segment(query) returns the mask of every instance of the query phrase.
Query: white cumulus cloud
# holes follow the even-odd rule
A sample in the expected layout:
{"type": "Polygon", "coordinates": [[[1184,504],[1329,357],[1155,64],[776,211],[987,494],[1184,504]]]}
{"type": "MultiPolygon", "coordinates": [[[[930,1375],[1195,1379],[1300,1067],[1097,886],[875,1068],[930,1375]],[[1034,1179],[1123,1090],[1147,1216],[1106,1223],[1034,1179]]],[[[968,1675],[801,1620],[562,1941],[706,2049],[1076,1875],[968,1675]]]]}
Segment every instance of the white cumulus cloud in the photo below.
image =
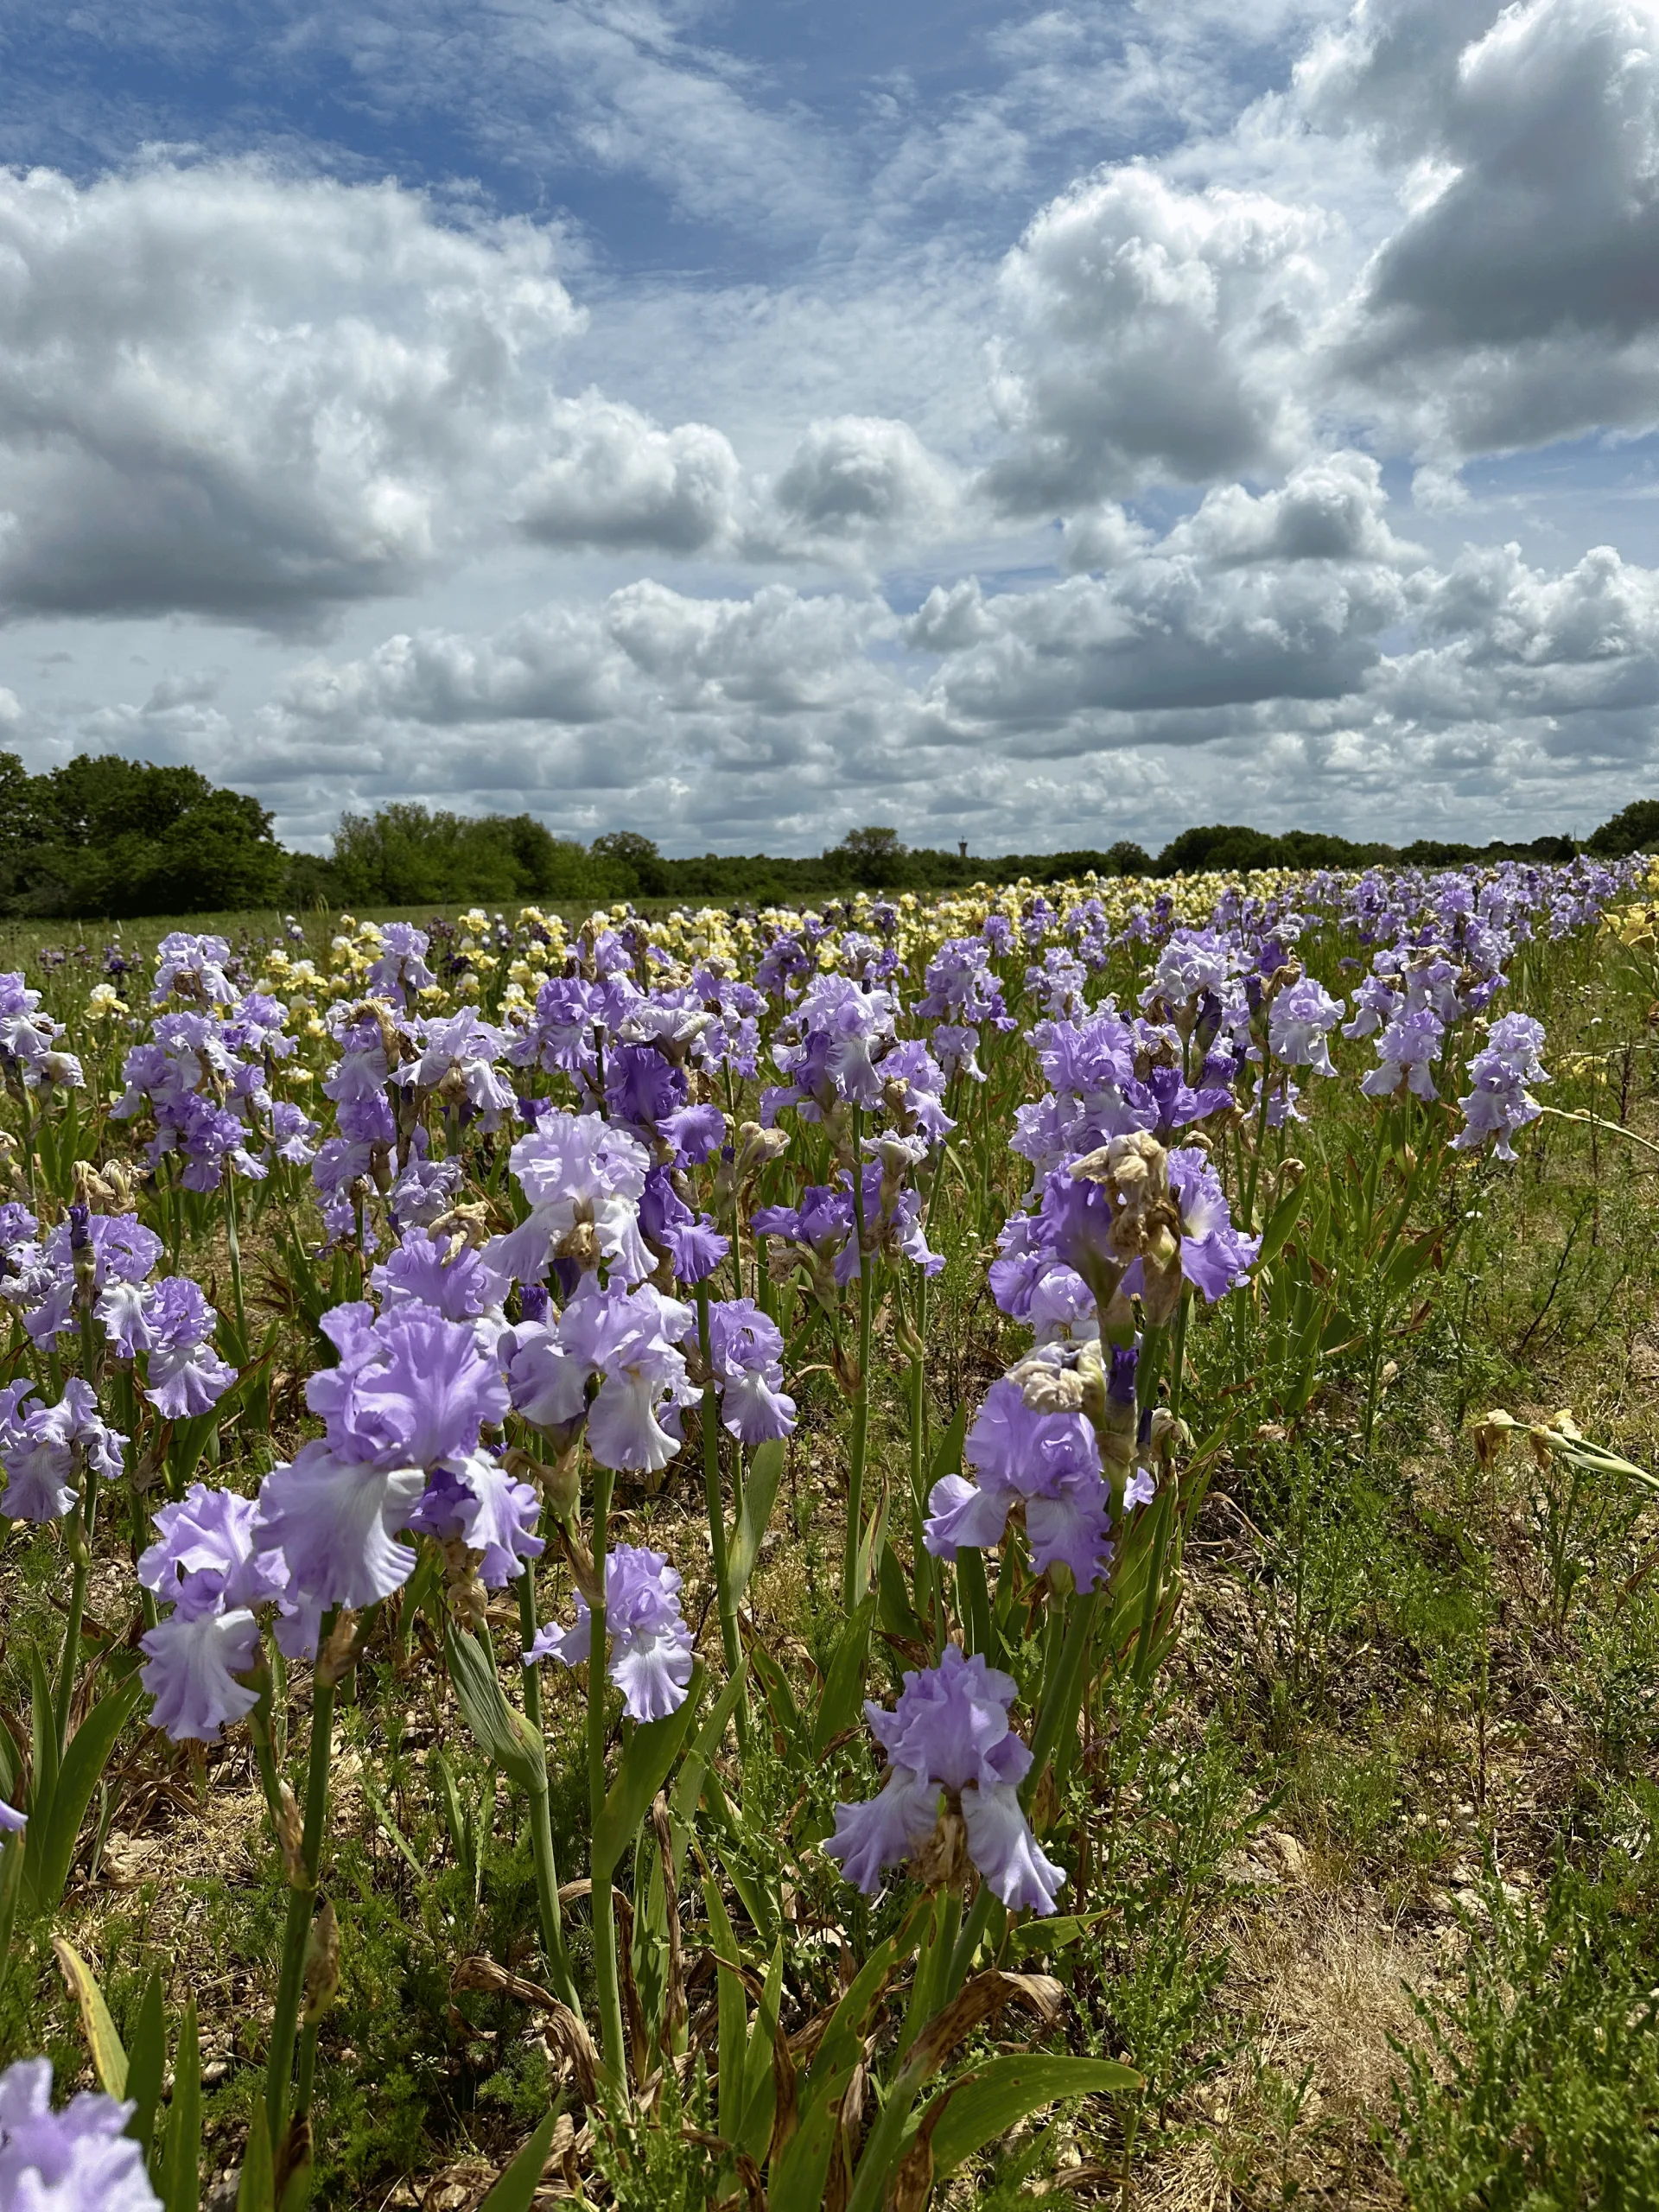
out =
{"type": "Polygon", "coordinates": [[[1179,189],[1147,166],[1108,170],[1078,184],[1043,209],[1004,266],[1003,299],[1011,329],[1000,347],[995,389],[1013,447],[987,471],[987,488],[1011,512],[1071,510],[1103,496],[1117,499],[1156,481],[1201,484],[1241,472],[1272,471],[1300,455],[1308,442],[1305,358],[1325,306],[1328,278],[1315,251],[1328,225],[1319,210],[1288,206],[1259,192],[1179,189]]]}

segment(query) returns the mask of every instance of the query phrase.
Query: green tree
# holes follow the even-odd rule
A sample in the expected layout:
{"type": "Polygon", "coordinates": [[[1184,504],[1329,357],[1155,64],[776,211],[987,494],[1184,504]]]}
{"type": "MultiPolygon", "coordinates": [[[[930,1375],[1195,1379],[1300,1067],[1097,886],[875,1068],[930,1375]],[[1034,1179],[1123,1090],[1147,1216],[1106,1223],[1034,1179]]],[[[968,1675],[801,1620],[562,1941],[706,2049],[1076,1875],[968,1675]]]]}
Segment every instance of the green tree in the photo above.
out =
{"type": "Polygon", "coordinates": [[[628,888],[640,896],[663,897],[669,889],[670,873],[654,841],[632,830],[605,833],[594,840],[590,851],[596,858],[613,863],[629,877],[628,888]]]}
{"type": "Polygon", "coordinates": [[[272,905],[281,897],[289,859],[270,835],[270,814],[250,796],[213,786],[197,769],[130,761],[120,755],[82,755],[42,776],[28,777],[14,756],[0,756],[0,899],[11,913],[127,916],[233,909],[272,905]]]}
{"type": "Polygon", "coordinates": [[[1633,801],[1593,832],[1585,849],[1598,859],[1614,860],[1638,852],[1659,853],[1659,798],[1633,801]]]}
{"type": "Polygon", "coordinates": [[[849,831],[837,847],[825,850],[824,861],[844,880],[863,888],[876,889],[904,881],[906,849],[893,827],[869,825],[849,831]]]}

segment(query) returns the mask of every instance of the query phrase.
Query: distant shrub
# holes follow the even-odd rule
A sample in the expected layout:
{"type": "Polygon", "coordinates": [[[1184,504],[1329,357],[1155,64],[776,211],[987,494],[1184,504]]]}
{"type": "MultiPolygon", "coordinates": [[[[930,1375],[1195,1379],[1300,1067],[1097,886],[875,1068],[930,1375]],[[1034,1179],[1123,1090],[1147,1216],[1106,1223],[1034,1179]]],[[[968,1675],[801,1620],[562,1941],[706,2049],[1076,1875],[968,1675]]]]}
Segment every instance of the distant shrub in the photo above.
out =
{"type": "Polygon", "coordinates": [[[557,839],[531,815],[467,817],[410,802],[395,802],[369,814],[345,813],[335,834],[332,873],[338,897],[352,906],[497,903],[537,899],[574,899],[626,896],[637,887],[632,872],[619,860],[575,842],[557,839]]]}

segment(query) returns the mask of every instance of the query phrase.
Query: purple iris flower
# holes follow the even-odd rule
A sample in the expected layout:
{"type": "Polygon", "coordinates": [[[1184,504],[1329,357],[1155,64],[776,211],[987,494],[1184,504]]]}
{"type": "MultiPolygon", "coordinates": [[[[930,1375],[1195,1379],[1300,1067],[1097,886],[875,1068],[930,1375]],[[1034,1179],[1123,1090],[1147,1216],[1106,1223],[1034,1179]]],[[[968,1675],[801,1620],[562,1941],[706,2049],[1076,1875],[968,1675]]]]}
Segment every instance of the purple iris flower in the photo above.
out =
{"type": "Polygon", "coordinates": [[[1329,1056],[1327,1037],[1341,1020],[1342,1007],[1313,977],[1305,976],[1281,988],[1274,998],[1268,1014],[1268,1043],[1270,1051],[1281,1064],[1311,1066],[1314,1071],[1329,1077],[1336,1072],[1329,1056]]]}
{"type": "Polygon", "coordinates": [[[619,1043],[607,1056],[605,1071],[606,1102],[611,1119],[654,1131],[658,1123],[679,1111],[687,1103],[689,1088],[684,1070],[673,1065],[646,1044],[619,1043]]]}
{"type": "Polygon", "coordinates": [[[932,1486],[925,1531],[926,1547],[934,1555],[953,1560],[962,1548],[988,1549],[1001,1542],[1011,1510],[1021,1507],[1033,1566],[1039,1574],[1059,1564],[1069,1569],[1079,1590],[1089,1591],[1105,1575],[1111,1556],[1109,1493],[1102,1476],[1099,1447],[1093,1428],[1080,1413],[1041,1413],[1028,1408],[1019,1384],[1005,1376],[992,1384],[964,1444],[964,1459],[978,1480],[947,1475],[932,1486]]]}
{"type": "MultiPolygon", "coordinates": [[[[625,1710],[636,1723],[660,1719],[683,1705],[693,1667],[693,1641],[680,1609],[681,1577],[661,1552],[623,1544],[609,1549],[604,1564],[608,1678],[624,1693],[625,1710]]],[[[590,1658],[593,1615],[578,1591],[575,1624],[563,1630],[551,1625],[540,1630],[523,1656],[526,1666],[551,1656],[568,1668],[590,1658]]]]}
{"type": "Polygon", "coordinates": [[[83,1462],[105,1479],[116,1479],[124,1471],[122,1451],[128,1439],[100,1420],[92,1388],[81,1378],[71,1377],[56,1406],[23,1408],[33,1386],[12,1385],[0,1392],[0,1461],[8,1477],[0,1507],[10,1518],[41,1523],[60,1517],[75,1504],[77,1469],[83,1462]]]}
{"type": "Polygon", "coordinates": [[[895,1045],[887,1054],[880,1065],[883,1090],[891,1098],[891,1084],[901,1085],[904,1110],[932,1146],[939,1144],[957,1124],[944,1113],[942,1102],[946,1082],[944,1071],[921,1041],[912,1039],[895,1045]]]}
{"type": "Polygon", "coordinates": [[[915,1009],[921,1017],[971,1027],[988,1022],[1002,1031],[1015,1026],[1008,1014],[1000,982],[991,969],[991,946],[985,939],[952,938],[943,944],[929,963],[925,977],[925,995],[915,1009]]]}
{"type": "Polygon", "coordinates": [[[313,1644],[322,1607],[337,1603],[357,1607],[384,1599],[402,1584],[413,1563],[413,1553],[394,1541],[426,1485],[427,1475],[442,1464],[459,1468],[478,1451],[480,1426],[499,1422],[508,1408],[507,1385],[494,1363],[480,1354],[474,1329],[414,1305],[374,1318],[366,1303],[334,1308],[321,1323],[341,1356],[338,1366],[313,1375],[307,1385],[308,1404],[326,1421],[325,1439],[306,1445],[292,1462],[274,1467],[260,1487],[257,1534],[261,1543],[283,1549],[289,1562],[293,1597],[302,1601],[301,1619],[286,1631],[299,1649],[313,1644]]]}
{"type": "Polygon", "coordinates": [[[62,1033],[60,1024],[40,1012],[41,993],[26,988],[23,974],[13,971],[0,976],[0,1056],[15,1063],[27,1088],[38,1088],[42,1082],[66,1078],[47,1071],[48,1060],[60,1059],[69,1062],[74,1068],[74,1088],[81,1079],[79,1067],[72,1056],[55,1052],[54,1041],[62,1033]]]}
{"type": "Polygon", "coordinates": [[[368,971],[368,991],[403,1008],[410,996],[434,985],[437,980],[423,957],[430,946],[427,934],[410,924],[395,922],[380,926],[381,954],[368,971]]]}
{"type": "Polygon", "coordinates": [[[1406,1086],[1417,1096],[1430,1103],[1439,1096],[1428,1065],[1440,1056],[1446,1026],[1430,1006],[1421,1006],[1396,1013],[1382,1029],[1376,1042],[1380,1065],[1362,1080],[1360,1090],[1370,1096],[1391,1096],[1406,1086]]]}
{"type": "Polygon", "coordinates": [[[877,1065],[893,1040],[898,1003],[890,993],[880,988],[868,989],[847,976],[819,974],[812,979],[797,1006],[783,1020],[773,1044],[773,1061],[788,1080],[783,1087],[767,1091],[762,1100],[762,1121],[770,1127],[784,1107],[798,1105],[804,1120],[816,1120],[839,1099],[870,1108],[880,1104],[883,1077],[877,1065]]]}
{"type": "Polygon", "coordinates": [[[1260,1251],[1260,1238],[1243,1234],[1234,1228],[1226,1193],[1206,1154],[1196,1146],[1173,1148],[1166,1154],[1169,1185],[1179,1217],[1182,1274],[1212,1303],[1243,1280],[1260,1251]]]}
{"type": "Polygon", "coordinates": [[[597,1290],[591,1277],[565,1308],[556,1329],[527,1322],[504,1338],[512,1405],[525,1419],[563,1439],[586,1417],[588,1444],[601,1464],[618,1469],[659,1471],[680,1448],[680,1408],[697,1400],[679,1347],[696,1329],[691,1307],[664,1297],[647,1284],[632,1293],[597,1290]],[[588,1384],[596,1378],[600,1386],[589,1401],[588,1384]]]}
{"type": "Polygon", "coordinates": [[[1243,961],[1236,945],[1214,928],[1173,931],[1160,953],[1140,1003],[1147,1007],[1159,999],[1176,1014],[1179,1028],[1183,1009],[1189,1019],[1195,1014],[1198,1001],[1205,994],[1224,1001],[1230,993],[1243,961]]]}
{"type": "Polygon", "coordinates": [[[932,1486],[924,1538],[936,1560],[951,1560],[964,1548],[983,1552],[1001,1542],[1012,1510],[1022,1505],[1032,1561],[1040,1576],[1053,1566],[1066,1566],[1079,1591],[1092,1591],[1110,1564],[1110,1498],[1099,1470],[1099,1441],[1082,1414],[1034,1414],[1016,1383],[1003,1376],[988,1389],[962,1452],[979,1481],[948,1475],[932,1486]]]}
{"type": "MultiPolygon", "coordinates": [[[[8,1278],[6,1295],[23,1306],[24,1325],[34,1343],[45,1349],[54,1338],[75,1328],[76,1274],[70,1224],[60,1221],[32,1255],[26,1247],[14,1254],[15,1278],[8,1278]]],[[[162,1240],[132,1215],[105,1216],[93,1214],[85,1224],[93,1258],[92,1291],[95,1300],[112,1284],[136,1285],[146,1279],[162,1250],[162,1240]]]]}
{"type": "Polygon", "coordinates": [[[409,1304],[373,1318],[367,1304],[346,1304],[324,1316],[321,1325],[341,1354],[338,1366],[315,1373],[305,1386],[308,1405],[325,1420],[328,1445],[342,1459],[385,1468],[430,1468],[476,1451],[480,1426],[499,1423],[508,1407],[507,1387],[493,1363],[480,1354],[474,1330],[419,1305],[409,1304]]]}
{"type": "Polygon", "coordinates": [[[410,1530],[444,1541],[458,1540],[480,1556],[479,1578],[487,1588],[502,1588],[522,1572],[524,1560],[538,1557],[546,1547],[537,1533],[543,1503],[534,1486],[509,1476],[495,1459],[480,1452],[454,1467],[442,1466],[431,1476],[407,1523],[410,1530]]]}
{"type": "Polygon", "coordinates": [[[0,1801],[0,1834],[24,1833],[28,1824],[28,1815],[0,1801]]]}
{"type": "Polygon", "coordinates": [[[601,1262],[631,1284],[644,1281],[658,1265],[642,1237],[638,1212],[651,1162],[644,1144],[626,1130],[612,1128],[596,1113],[576,1116],[561,1112],[543,1116],[534,1130],[512,1146],[510,1164],[531,1207],[526,1221],[486,1248],[491,1262],[521,1281],[544,1281],[552,1259],[570,1255],[589,1268],[601,1262]]]}
{"type": "Polygon", "coordinates": [[[1543,1024],[1523,1014],[1511,1013],[1492,1023],[1486,1045],[1470,1064],[1472,1090],[1458,1103],[1465,1118],[1465,1126],[1452,1141],[1453,1147],[1468,1151],[1495,1137],[1497,1156],[1507,1161],[1516,1158],[1510,1141],[1514,1132],[1540,1116],[1543,1110],[1527,1089],[1528,1084],[1549,1081],[1540,1055],[1546,1038],[1543,1024]]]}
{"type": "Polygon", "coordinates": [[[884,1871],[916,1853],[936,1829],[941,1790],[965,1823],[969,1856],[983,1879],[1009,1909],[1051,1914],[1065,1877],[1041,1852],[1019,1802],[1018,1786],[1030,1769],[1031,1751],[1013,1732],[1007,1716],[1018,1687],[1011,1676],[988,1667],[981,1654],[967,1659],[955,1645],[948,1645],[938,1667],[907,1672],[893,1713],[867,1702],[865,1714],[890,1764],[885,1786],[874,1799],[836,1808],[835,1833],[823,1847],[826,1855],[841,1862],[845,1878],[869,1895],[880,1889],[884,1871]]]}
{"type": "Polygon", "coordinates": [[[727,1117],[721,1110],[711,1103],[685,1106],[661,1118],[658,1127],[664,1140],[674,1147],[676,1166],[701,1166],[720,1151],[726,1142],[728,1132],[727,1117]]]}
{"type": "Polygon", "coordinates": [[[976,1058],[980,1039],[978,1030],[970,1025],[941,1022],[934,1027],[930,1042],[946,1078],[959,1072],[971,1081],[982,1083],[988,1079],[976,1058]]]}
{"type": "Polygon", "coordinates": [[[713,1380],[719,1392],[722,1425],[746,1447],[788,1435],[796,1427],[796,1402],[783,1389],[783,1338],[777,1325],[748,1298],[740,1298],[711,1305],[708,1321],[713,1380]]]}
{"type": "Polygon", "coordinates": [[[1099,1338],[1099,1319],[1094,1295],[1078,1274],[1064,1265],[1045,1266],[1030,1289],[1026,1315],[1033,1329],[1033,1348],[1083,1342],[1099,1338]]]}
{"type": "Polygon", "coordinates": [[[428,1307],[451,1321],[470,1321],[486,1317],[499,1323],[512,1279],[462,1239],[415,1226],[404,1230],[399,1247],[371,1272],[370,1283],[380,1297],[383,1313],[407,1306],[428,1307]]]}
{"type": "Polygon", "coordinates": [[[562,1072],[575,1078],[585,1096],[590,1096],[599,1071],[594,1034],[613,1031],[634,995],[629,990],[572,977],[551,977],[539,988],[532,1023],[508,1046],[507,1058],[514,1066],[539,1066],[550,1073],[562,1072]]]}
{"type": "Polygon", "coordinates": [[[254,1607],[283,1601],[289,1580],[287,1562],[279,1550],[259,1548],[255,1501],[193,1484],[184,1500],[162,1507],[154,1517],[159,1537],[139,1558],[138,1580],[173,1610],[140,1640],[147,1659],[140,1679],[155,1700],[152,1721],[172,1738],[218,1742],[223,1726],[244,1718],[257,1701],[257,1691],[240,1678],[252,1669],[258,1655],[259,1634],[254,1607]]]}
{"type": "Polygon", "coordinates": [[[0,2212],[159,2212],[160,2203],[147,2178],[143,2146],[124,2133],[135,2107],[98,2093],[80,2092],[59,2113],[51,2109],[52,2065],[48,2058],[18,2060],[0,2073],[0,2212]]]}
{"type": "Polygon", "coordinates": [[[227,941],[220,936],[175,931],[164,935],[159,946],[151,1001],[159,1007],[173,995],[199,1002],[229,1005],[237,995],[225,971],[232,956],[227,941]]]}
{"type": "Polygon", "coordinates": [[[236,1372],[212,1348],[219,1318],[197,1284],[187,1277],[166,1277],[149,1286],[113,1281],[100,1296],[96,1309],[114,1348],[124,1357],[147,1354],[145,1395],[171,1421],[208,1411],[236,1378],[236,1372]]]}
{"type": "Polygon", "coordinates": [[[387,1202],[393,1222],[403,1230],[413,1226],[429,1228],[456,1203],[463,1174],[463,1162],[456,1157],[434,1160],[419,1154],[418,1140],[423,1132],[417,1132],[416,1151],[394,1180],[387,1202]]]}
{"type": "Polygon", "coordinates": [[[1086,1011],[1085,988],[1088,972],[1083,963],[1064,947],[1049,947],[1040,966],[1027,967],[1024,978],[1026,991],[1051,1019],[1080,1019],[1086,1011]]]}
{"type": "Polygon", "coordinates": [[[308,1166],[315,1156],[315,1142],[320,1133],[320,1125],[307,1116],[300,1107],[286,1100],[273,1103],[270,1118],[273,1156],[298,1166],[308,1166]]]}
{"type": "Polygon", "coordinates": [[[638,1212],[640,1229],[650,1245],[669,1256],[677,1280],[692,1286],[710,1275],[730,1250],[729,1239],[718,1231],[710,1215],[695,1213],[681,1197],[667,1169],[654,1167],[648,1175],[638,1212]]]}
{"type": "Polygon", "coordinates": [[[494,1065],[505,1047],[505,1033],[483,1020],[468,1007],[446,1017],[418,1020],[412,1027],[420,1048],[417,1058],[399,1065],[394,1078],[402,1088],[424,1094],[436,1093],[448,1103],[465,1105],[483,1131],[490,1134],[512,1117],[516,1103],[511,1083],[494,1065]]]}

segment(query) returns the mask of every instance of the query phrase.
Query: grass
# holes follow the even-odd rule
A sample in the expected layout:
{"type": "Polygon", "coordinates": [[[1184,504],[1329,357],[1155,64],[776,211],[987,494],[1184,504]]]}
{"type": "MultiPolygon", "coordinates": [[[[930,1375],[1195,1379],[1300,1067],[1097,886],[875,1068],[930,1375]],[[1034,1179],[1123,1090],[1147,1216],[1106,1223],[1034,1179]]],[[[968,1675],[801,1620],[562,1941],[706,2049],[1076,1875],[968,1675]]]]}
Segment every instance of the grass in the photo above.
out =
{"type": "MultiPolygon", "coordinates": [[[[1530,1415],[1571,1405],[1583,1429],[1649,1466],[1659,1460],[1659,1251],[1652,1231],[1656,1158],[1586,1124],[1548,1120],[1529,1133],[1522,1165],[1464,1164],[1438,1198],[1446,1249],[1377,1344],[1332,1358],[1294,1416],[1243,1301],[1192,1347],[1206,1405],[1231,1384],[1252,1416],[1229,1423],[1186,1561],[1182,1639],[1160,1694],[1120,1694],[1100,1713],[1051,1825],[1084,1840],[1068,1905],[1086,1924],[1046,1961],[1069,1992],[1068,2048],[1129,2059],[1146,2079],[1139,2097],[1039,2119],[957,2185],[952,2201],[1002,2207],[1058,2184],[1073,2199],[1174,2209],[1308,2204],[1474,2212],[1659,2205],[1659,1524],[1642,1493],[1568,1478],[1520,1450],[1483,1467],[1468,1423],[1492,1402],[1530,1415]]],[[[505,1788],[471,1745],[421,1622],[407,1666],[390,1634],[372,1649],[340,1725],[332,1890],[346,1933],[340,1996],[323,2030],[318,2201],[338,2207],[474,2203],[545,2106],[542,2035],[514,2000],[454,1990],[460,1961],[479,1954],[533,1976],[537,1924],[531,1851],[505,1788]]],[[[233,2171],[257,2082],[283,1898],[248,1755],[239,1745],[196,1755],[146,1735],[125,1745],[63,1923],[98,1967],[118,2024],[130,2023],[151,1967],[201,2005],[214,2170],[233,2171]]],[[[785,1915],[799,2018],[897,1908],[855,1909],[810,1842],[848,1783],[874,1774],[861,1744],[838,1748],[806,1778],[763,1732],[725,1881],[785,1915]]],[[[837,1633],[843,1400],[823,1371],[806,1377],[774,1535],[751,1593],[756,1632],[798,1681],[837,1633]]],[[[1548,1023],[1557,1104],[1608,1114],[1659,1140],[1659,1085],[1645,995],[1586,948],[1566,947],[1535,969],[1524,1001],[1548,1023]]],[[[984,1296],[980,1229],[966,1206],[941,1225],[949,1265],[933,1296],[927,1354],[940,1417],[1001,1370],[1019,1338],[984,1296]]],[[[52,1538],[13,1532],[0,1563],[0,1713],[18,1733],[29,1647],[53,1648],[62,1567],[52,1538]]],[[[88,2077],[80,2031],[43,1942],[24,1940],[0,2000],[0,2060],[43,2047],[66,2081],[88,2077]]],[[[628,1533],[662,1541],[685,1567],[694,1623],[709,1596],[691,1449],[659,1495],[625,1494],[628,1533]]],[[[696,2205],[696,2159],[659,2136],[600,2161],[619,2207],[696,2205]]],[[[582,1862],[580,1716],[573,1700],[550,1695],[558,1862],[582,1862]]],[[[904,1367],[891,1336],[880,1354],[871,1464],[903,1491],[904,1367]]],[[[1366,1142],[1370,1108],[1344,1082],[1295,1136],[1317,1165],[1366,1142]]],[[[539,1573],[541,1618],[569,1610],[569,1573],[549,1556],[539,1573]]],[[[695,2075],[682,2090],[687,2124],[708,2125],[706,2088],[695,2075]]],[[[1362,1279],[1344,1312],[1361,1338],[1376,1319],[1362,1279]]],[[[995,1212],[1016,1193],[1024,1163],[1001,1159],[995,1212]]],[[[686,1903],[688,1956],[704,1944],[692,1887],[686,1903]]],[[[578,1975],[587,1973],[581,1907],[570,1914],[578,1975]]],[[[108,1634],[128,1632],[113,1587],[108,1634]]]]}

